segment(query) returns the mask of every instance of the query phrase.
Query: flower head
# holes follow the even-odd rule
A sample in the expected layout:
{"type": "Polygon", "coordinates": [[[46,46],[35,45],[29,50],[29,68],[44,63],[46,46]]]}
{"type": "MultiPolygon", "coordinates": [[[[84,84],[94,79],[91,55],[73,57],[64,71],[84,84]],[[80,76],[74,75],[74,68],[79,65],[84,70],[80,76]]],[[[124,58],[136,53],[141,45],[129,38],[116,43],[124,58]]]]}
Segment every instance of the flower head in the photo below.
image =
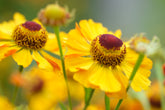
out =
{"type": "Polygon", "coordinates": [[[19,78],[20,81],[21,79],[22,84],[20,85],[19,86],[23,88],[23,92],[25,93],[26,97],[27,98],[29,102],[29,106],[30,110],[49,110],[55,107],[58,102],[66,99],[66,87],[64,79],[62,75],[57,71],[56,73],[53,71],[48,70],[44,69],[37,68],[33,68],[33,69],[27,72],[20,76],[16,75],[14,76],[18,78],[11,77],[13,78],[15,78],[11,80],[15,83],[12,84],[18,84],[14,82],[17,82],[19,78]],[[42,103],[42,107],[41,105],[42,103]]]}
{"type": "Polygon", "coordinates": [[[17,26],[16,27],[12,34],[13,39],[18,46],[24,47],[29,49],[33,49],[35,50],[40,49],[45,46],[45,44],[47,40],[48,35],[46,30],[41,25],[36,23],[37,22],[30,21],[26,21],[26,22],[17,26]]]}
{"type": "Polygon", "coordinates": [[[135,35],[134,38],[133,36],[129,42],[130,48],[131,48],[138,52],[142,52],[146,54],[148,56],[152,56],[156,54],[160,50],[161,44],[160,46],[160,41],[158,37],[154,36],[152,40],[151,41],[146,38],[143,33],[139,35],[135,35]]]}
{"type": "MultiPolygon", "coordinates": [[[[117,32],[108,31],[108,29],[104,27],[103,27],[101,23],[96,23],[92,20],[91,19],[89,20],[81,20],[79,24],[80,25],[76,24],[76,28],[70,31],[68,34],[67,44],[68,48],[68,52],[66,56],[66,63],[68,66],[70,71],[75,72],[74,76],[75,77],[73,78],[86,87],[97,88],[107,93],[107,95],[115,97],[125,97],[126,95],[126,90],[125,90],[128,84],[128,80],[135,64],[138,57],[138,53],[130,49],[128,43],[123,42],[120,38],[121,34],[120,30],[115,31],[117,32]]],[[[147,89],[150,84],[150,80],[148,78],[150,74],[150,70],[152,66],[152,61],[146,57],[145,57],[136,75],[133,80],[132,85],[131,83],[132,88],[136,91],[140,91],[143,89],[147,89]]]]}
{"type": "MultiPolygon", "coordinates": [[[[18,65],[22,65],[24,67],[28,67],[34,59],[41,68],[53,69],[57,67],[59,65],[58,64],[50,59],[49,60],[42,56],[47,55],[47,53],[43,51],[45,50],[49,50],[47,44],[52,36],[52,34],[48,33],[41,23],[38,21],[34,19],[33,21],[27,21],[23,15],[19,13],[15,13],[14,16],[14,20],[12,20],[8,22],[4,22],[0,24],[0,60],[1,60],[11,55],[18,65]]],[[[53,47],[56,48],[58,47],[53,47]]]]}
{"type": "Polygon", "coordinates": [[[38,15],[39,20],[44,24],[52,26],[59,26],[67,24],[71,21],[72,21],[74,14],[75,11],[74,10],[70,13],[69,13],[67,8],[64,8],[62,7],[57,3],[53,4],[50,4],[46,6],[46,8],[41,10],[38,15]]]}
{"type": "Polygon", "coordinates": [[[115,66],[120,65],[120,64],[124,58],[126,53],[126,48],[122,41],[118,38],[111,34],[103,34],[99,36],[94,39],[93,40],[91,43],[91,48],[90,50],[93,60],[98,62],[100,64],[104,66],[115,68],[115,66]]]}
{"type": "MultiPolygon", "coordinates": [[[[161,108],[161,100],[160,89],[159,82],[158,81],[154,81],[151,86],[147,92],[147,95],[148,97],[152,108],[158,108],[156,109],[161,108]]],[[[165,84],[163,89],[162,89],[165,96],[165,84]]]]}

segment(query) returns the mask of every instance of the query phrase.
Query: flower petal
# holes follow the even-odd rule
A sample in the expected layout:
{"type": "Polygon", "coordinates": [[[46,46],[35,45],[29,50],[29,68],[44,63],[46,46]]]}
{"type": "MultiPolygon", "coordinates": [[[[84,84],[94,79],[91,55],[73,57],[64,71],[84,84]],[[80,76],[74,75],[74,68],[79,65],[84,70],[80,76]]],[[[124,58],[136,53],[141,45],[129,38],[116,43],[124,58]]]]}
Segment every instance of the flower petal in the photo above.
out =
{"type": "Polygon", "coordinates": [[[100,23],[96,23],[91,19],[87,20],[89,21],[85,20],[81,20],[79,24],[80,25],[80,29],[83,36],[84,36],[90,41],[91,41],[96,37],[101,34],[107,34],[107,30],[108,32],[107,28],[103,27],[104,26],[100,23]]]}
{"type": "Polygon", "coordinates": [[[93,61],[91,57],[82,57],[78,55],[73,55],[75,54],[67,56],[65,58],[66,66],[71,72],[75,72],[81,69],[88,70],[91,66],[93,63],[93,61]]]}
{"type": "Polygon", "coordinates": [[[128,78],[121,72],[123,71],[118,71],[121,69],[116,68],[118,69],[115,69],[113,70],[115,74],[114,75],[120,83],[121,85],[121,90],[120,91],[111,93],[112,92],[106,92],[106,93],[109,97],[120,98],[118,99],[125,98],[126,98],[127,94],[126,89],[128,85],[128,78]]]}
{"type": "Polygon", "coordinates": [[[33,51],[32,57],[33,57],[36,62],[37,62],[39,67],[41,68],[53,70],[52,66],[50,64],[45,58],[40,55],[38,51],[33,51]]]}
{"type": "Polygon", "coordinates": [[[15,29],[15,25],[14,21],[10,20],[12,21],[5,22],[7,21],[1,23],[0,26],[0,33],[1,37],[0,38],[7,39],[12,39],[11,35],[13,31],[14,27],[15,29]]]}
{"type": "Polygon", "coordinates": [[[82,38],[82,34],[76,29],[74,29],[69,32],[67,41],[67,45],[69,48],[68,52],[70,52],[66,54],[72,54],[72,52],[73,50],[75,55],[77,53],[80,54],[78,53],[85,55],[89,55],[90,49],[90,45],[88,41],[83,37],[82,38]]]}
{"type": "Polygon", "coordinates": [[[15,15],[13,16],[15,24],[18,25],[22,23],[26,22],[26,20],[24,16],[20,13],[17,12],[13,14],[15,15]]]}
{"type": "Polygon", "coordinates": [[[32,56],[29,50],[27,49],[23,49],[17,52],[12,55],[13,59],[17,62],[18,65],[22,65],[24,68],[28,67],[31,63],[33,59],[32,60],[32,56]]]}
{"type": "Polygon", "coordinates": [[[120,83],[114,75],[115,74],[117,73],[113,73],[114,71],[109,69],[105,67],[99,66],[101,65],[95,64],[97,65],[93,65],[96,67],[92,68],[96,71],[92,73],[94,74],[91,74],[89,81],[91,84],[97,87],[106,92],[117,92],[121,90],[121,85],[120,83]]]}
{"type": "Polygon", "coordinates": [[[15,53],[18,49],[13,47],[9,47],[4,45],[3,48],[1,45],[0,48],[0,61],[5,58],[15,53]]]}
{"type": "MultiPolygon", "coordinates": [[[[48,33],[48,39],[44,47],[45,50],[52,51],[54,53],[58,54],[59,56],[60,52],[59,54],[59,49],[57,41],[57,39],[54,33],[48,33]]],[[[67,34],[63,32],[60,32],[60,36],[61,42],[63,53],[67,52],[66,51],[65,44],[67,38],[67,34]]]]}
{"type": "MultiPolygon", "coordinates": [[[[139,54],[134,51],[131,49],[127,48],[127,51],[126,58],[125,58],[127,62],[128,62],[133,65],[135,65],[136,61],[137,61],[138,57],[139,54]]],[[[153,64],[151,60],[145,56],[140,66],[141,67],[147,69],[151,69],[152,68],[152,64],[153,64]]]]}
{"type": "Polygon", "coordinates": [[[89,69],[90,70],[81,70],[75,73],[74,75],[74,79],[78,81],[78,82],[82,84],[86,87],[94,88],[98,88],[106,92],[115,92],[120,91],[121,87],[121,85],[118,80],[117,80],[113,74],[110,69],[102,67],[101,66],[97,64],[93,64],[89,69]]]}
{"type": "Polygon", "coordinates": [[[61,67],[62,69],[61,64],[61,60],[58,59],[53,57],[45,52],[44,51],[40,51],[43,56],[49,63],[50,65],[51,63],[51,65],[57,73],[57,71],[61,71],[61,67]]]}
{"type": "MultiPolygon", "coordinates": [[[[131,84],[131,87],[136,91],[141,91],[143,88],[144,90],[147,89],[149,87],[151,82],[150,81],[148,78],[149,77],[151,72],[150,71],[150,70],[146,68],[140,67],[136,73],[136,75],[135,75],[133,80],[131,84]]],[[[122,70],[123,70],[127,77],[128,78],[129,78],[131,74],[134,67],[134,65],[128,63],[124,63],[126,64],[121,65],[122,70]]]]}

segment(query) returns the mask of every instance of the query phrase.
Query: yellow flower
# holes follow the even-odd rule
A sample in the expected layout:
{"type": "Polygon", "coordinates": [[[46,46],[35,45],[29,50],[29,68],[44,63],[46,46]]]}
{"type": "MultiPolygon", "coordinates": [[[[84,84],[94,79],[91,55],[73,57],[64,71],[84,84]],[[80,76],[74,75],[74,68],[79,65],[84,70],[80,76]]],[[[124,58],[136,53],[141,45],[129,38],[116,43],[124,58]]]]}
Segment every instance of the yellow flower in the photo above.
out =
{"type": "Polygon", "coordinates": [[[0,96],[0,110],[14,110],[14,108],[12,104],[11,105],[7,98],[0,96]]]}
{"type": "MultiPolygon", "coordinates": [[[[14,20],[11,20],[7,22],[4,22],[0,24],[0,60],[1,60],[11,55],[18,65],[22,65],[24,67],[28,67],[31,63],[33,59],[36,61],[39,66],[39,67],[44,68],[53,69],[51,61],[51,59],[48,60],[43,57],[44,54],[47,54],[42,50],[46,49],[47,42],[51,42],[49,40],[51,39],[52,35],[52,34],[47,32],[46,30],[39,21],[35,20],[31,21],[26,21],[25,17],[21,14],[19,13],[15,13],[14,16],[14,20]]],[[[54,46],[53,44],[52,48],[54,46]]]]}
{"type": "MultiPolygon", "coordinates": [[[[124,42],[120,39],[121,33],[120,29],[113,33],[113,32],[107,30],[107,28],[103,27],[101,23],[96,23],[92,20],[91,19],[89,20],[81,20],[79,24],[80,25],[76,24],[76,28],[72,30],[68,33],[68,41],[67,39],[68,52],[66,56],[66,62],[69,67],[70,71],[75,72],[74,76],[75,77],[73,78],[86,87],[95,88],[101,89],[101,90],[106,92],[108,96],[120,97],[124,97],[126,92],[125,88],[126,88],[128,84],[128,80],[138,57],[138,54],[130,49],[127,45],[129,44],[124,42]]],[[[150,70],[152,67],[152,61],[146,57],[145,57],[131,84],[132,88],[136,91],[140,91],[143,89],[147,89],[150,84],[150,80],[148,78],[150,75],[150,70]]]]}
{"type": "Polygon", "coordinates": [[[66,87],[65,83],[64,78],[60,72],[61,71],[56,71],[56,72],[45,69],[35,68],[34,68],[30,71],[29,71],[22,75],[22,77],[18,76],[17,79],[19,78],[23,82],[21,86],[22,87],[27,98],[29,102],[29,106],[30,110],[52,110],[55,106],[56,108],[56,103],[57,105],[59,101],[60,102],[66,99],[67,96],[65,95],[67,94],[66,87]]]}

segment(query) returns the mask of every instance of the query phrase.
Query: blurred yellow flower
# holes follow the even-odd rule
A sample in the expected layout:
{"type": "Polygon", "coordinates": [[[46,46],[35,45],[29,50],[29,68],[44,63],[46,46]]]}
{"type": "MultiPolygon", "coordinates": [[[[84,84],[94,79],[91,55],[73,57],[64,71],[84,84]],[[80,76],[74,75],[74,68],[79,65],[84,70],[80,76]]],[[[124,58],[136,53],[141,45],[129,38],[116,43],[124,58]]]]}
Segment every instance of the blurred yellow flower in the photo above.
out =
{"type": "Polygon", "coordinates": [[[51,110],[57,106],[55,105],[59,103],[58,102],[64,101],[66,99],[67,95],[66,87],[63,75],[59,72],[61,71],[56,71],[56,72],[45,69],[35,68],[34,68],[30,71],[29,71],[22,75],[22,77],[18,76],[19,77],[12,79],[14,80],[16,79],[16,83],[17,82],[19,78],[20,81],[21,79],[23,83],[21,85],[27,98],[29,102],[29,106],[30,110],[51,110]]]}
{"type": "MultiPolygon", "coordinates": [[[[108,96],[119,97],[123,97],[127,94],[125,94],[126,90],[125,90],[128,84],[128,80],[138,57],[138,53],[135,52],[128,47],[128,43],[123,42],[120,38],[121,34],[122,34],[120,30],[118,30],[114,33],[108,30],[107,28],[103,27],[101,23],[96,23],[92,20],[88,20],[81,20],[79,24],[80,25],[76,24],[76,28],[71,30],[68,34],[67,44],[68,48],[68,52],[66,56],[66,63],[71,71],[75,73],[73,78],[86,87],[95,88],[101,89],[101,90],[106,92],[108,96]]],[[[145,57],[138,71],[131,84],[132,88],[136,91],[140,91],[143,89],[147,89],[150,84],[150,80],[148,78],[150,75],[150,70],[152,67],[152,61],[146,57],[145,57]]]]}
{"type": "Polygon", "coordinates": [[[48,62],[52,60],[50,58],[49,61],[42,56],[47,53],[42,50],[44,49],[46,50],[45,46],[52,36],[52,34],[51,33],[47,33],[46,29],[44,28],[40,22],[35,19],[36,20],[30,21],[26,21],[25,17],[21,14],[19,13],[15,13],[14,16],[14,20],[9,20],[11,21],[1,23],[0,26],[0,60],[1,60],[11,55],[12,55],[13,59],[17,62],[18,65],[22,65],[24,67],[28,67],[31,63],[33,59],[36,61],[39,66],[39,67],[44,68],[53,69],[52,65],[48,62]]]}
{"type": "MultiPolygon", "coordinates": [[[[148,97],[151,105],[151,110],[161,110],[161,98],[160,91],[159,82],[157,81],[153,81],[153,82],[150,88],[148,89],[147,94],[148,97]]],[[[164,87],[164,91],[163,89],[164,93],[164,97],[165,95],[165,84],[164,87]]]]}
{"type": "Polygon", "coordinates": [[[9,102],[7,98],[0,96],[0,110],[14,110],[14,109],[13,105],[9,102]]]}

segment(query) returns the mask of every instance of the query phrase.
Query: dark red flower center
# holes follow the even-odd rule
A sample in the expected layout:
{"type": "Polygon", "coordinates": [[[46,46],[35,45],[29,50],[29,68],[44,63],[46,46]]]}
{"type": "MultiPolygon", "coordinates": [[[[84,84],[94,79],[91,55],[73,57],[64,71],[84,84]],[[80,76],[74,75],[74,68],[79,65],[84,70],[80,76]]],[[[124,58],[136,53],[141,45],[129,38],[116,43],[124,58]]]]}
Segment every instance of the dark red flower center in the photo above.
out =
{"type": "Polygon", "coordinates": [[[107,49],[113,49],[111,48],[119,49],[123,44],[122,40],[121,40],[113,35],[111,34],[104,34],[99,37],[99,41],[100,45],[107,49]]]}
{"type": "Polygon", "coordinates": [[[43,80],[42,80],[39,78],[35,79],[36,81],[33,85],[31,89],[31,92],[36,93],[42,90],[44,84],[43,80]]]}
{"type": "Polygon", "coordinates": [[[21,25],[27,29],[29,29],[31,31],[39,31],[41,29],[41,25],[40,25],[36,23],[31,21],[28,21],[23,24],[21,25]]]}

